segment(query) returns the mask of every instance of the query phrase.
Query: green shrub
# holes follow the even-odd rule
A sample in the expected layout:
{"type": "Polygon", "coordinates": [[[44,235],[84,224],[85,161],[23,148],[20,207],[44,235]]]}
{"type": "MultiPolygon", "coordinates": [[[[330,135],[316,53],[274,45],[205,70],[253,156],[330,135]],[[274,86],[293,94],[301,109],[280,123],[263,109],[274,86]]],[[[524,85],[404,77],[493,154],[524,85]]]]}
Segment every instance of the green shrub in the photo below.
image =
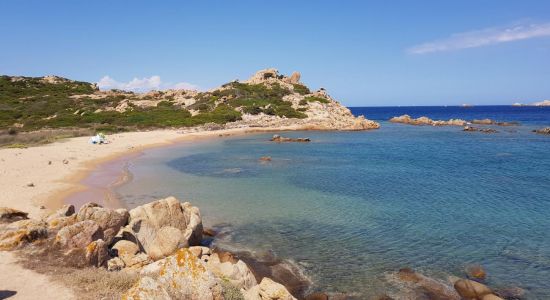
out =
{"type": "Polygon", "coordinates": [[[304,98],[304,100],[307,102],[316,102],[325,103],[329,103],[329,101],[328,99],[315,96],[309,96],[304,98]]]}
{"type": "Polygon", "coordinates": [[[310,94],[311,93],[309,89],[305,86],[301,84],[293,84],[294,90],[296,92],[302,95],[310,94]]]}

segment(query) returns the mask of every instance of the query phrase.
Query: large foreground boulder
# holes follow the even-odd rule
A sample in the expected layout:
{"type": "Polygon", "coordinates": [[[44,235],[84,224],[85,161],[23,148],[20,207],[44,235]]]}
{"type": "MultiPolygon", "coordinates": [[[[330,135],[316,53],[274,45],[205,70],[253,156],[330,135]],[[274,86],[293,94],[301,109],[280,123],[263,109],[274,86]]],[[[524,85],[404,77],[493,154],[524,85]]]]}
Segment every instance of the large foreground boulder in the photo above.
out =
{"type": "Polygon", "coordinates": [[[80,209],[77,215],[77,220],[82,221],[91,220],[97,223],[103,232],[105,242],[109,244],[122,227],[127,223],[129,216],[128,211],[124,209],[119,209],[115,210],[104,208],[98,204],[94,203],[87,203],[80,209]]]}
{"type": "Polygon", "coordinates": [[[139,245],[152,259],[156,260],[165,257],[174,253],[177,249],[197,245],[199,245],[202,238],[202,222],[199,209],[186,202],[181,204],[174,196],[169,198],[158,200],[135,208],[130,211],[129,223],[128,228],[134,234],[139,245]]]}
{"type": "Polygon", "coordinates": [[[187,249],[180,249],[173,255],[160,260],[146,267],[141,274],[145,274],[122,298],[131,300],[144,299],[201,299],[210,300],[223,299],[223,293],[221,285],[214,275],[206,267],[205,263],[187,249]]]}

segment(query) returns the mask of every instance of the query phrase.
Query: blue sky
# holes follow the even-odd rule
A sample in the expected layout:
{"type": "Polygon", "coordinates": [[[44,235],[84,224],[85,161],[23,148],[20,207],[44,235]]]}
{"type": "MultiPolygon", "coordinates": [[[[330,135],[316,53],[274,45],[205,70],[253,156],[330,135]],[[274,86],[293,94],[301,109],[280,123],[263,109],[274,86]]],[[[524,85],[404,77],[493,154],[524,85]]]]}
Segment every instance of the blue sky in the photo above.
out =
{"type": "Polygon", "coordinates": [[[96,82],[100,80],[113,86],[135,88],[157,88],[196,86],[202,89],[209,89],[236,78],[245,79],[259,69],[274,67],[287,74],[296,70],[302,72],[302,81],[314,88],[324,87],[336,98],[348,106],[486,104],[509,104],[515,102],[533,102],[550,98],[550,1],[521,1],[493,0],[475,1],[157,1],[13,1],[0,1],[0,74],[34,76],[54,74],[74,79],[96,82]]]}

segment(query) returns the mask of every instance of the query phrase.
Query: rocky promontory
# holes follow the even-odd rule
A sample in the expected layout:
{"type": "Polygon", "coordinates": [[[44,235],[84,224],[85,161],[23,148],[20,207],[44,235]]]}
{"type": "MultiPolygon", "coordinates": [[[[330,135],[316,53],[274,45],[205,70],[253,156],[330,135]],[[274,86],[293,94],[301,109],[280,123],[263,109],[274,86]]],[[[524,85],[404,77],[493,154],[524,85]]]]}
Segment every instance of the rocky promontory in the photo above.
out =
{"type": "MultiPolygon", "coordinates": [[[[182,203],[174,197],[170,197],[139,206],[129,211],[125,209],[108,209],[94,203],[86,203],[77,213],[72,205],[67,205],[55,212],[45,216],[41,219],[28,219],[26,213],[12,209],[0,208],[0,250],[19,250],[23,257],[35,257],[39,255],[45,255],[59,267],[70,266],[81,268],[98,268],[96,272],[108,272],[114,274],[133,274],[131,285],[119,295],[109,295],[129,299],[250,299],[267,300],[296,299],[285,286],[267,277],[257,278],[247,264],[234,255],[207,247],[202,246],[203,225],[199,209],[187,202],[182,203]]],[[[90,291],[91,294],[105,294],[101,291],[90,291]]]]}
{"type": "Polygon", "coordinates": [[[24,77],[0,76],[0,85],[6,90],[0,98],[10,100],[5,103],[5,114],[0,114],[0,132],[4,130],[15,133],[35,131],[46,128],[97,128],[103,131],[132,131],[153,128],[174,128],[203,126],[202,129],[215,128],[277,128],[293,130],[307,129],[326,130],[365,130],[379,128],[379,124],[362,116],[355,117],[350,110],[331,97],[325,89],[312,90],[301,82],[301,73],[295,72],[290,76],[282,75],[274,68],[257,71],[252,77],[243,81],[235,80],[208,91],[174,89],[141,93],[119,90],[100,90],[92,83],[80,82],[54,76],[38,77],[24,77]],[[41,102],[40,110],[34,104],[37,100],[41,102]]]}

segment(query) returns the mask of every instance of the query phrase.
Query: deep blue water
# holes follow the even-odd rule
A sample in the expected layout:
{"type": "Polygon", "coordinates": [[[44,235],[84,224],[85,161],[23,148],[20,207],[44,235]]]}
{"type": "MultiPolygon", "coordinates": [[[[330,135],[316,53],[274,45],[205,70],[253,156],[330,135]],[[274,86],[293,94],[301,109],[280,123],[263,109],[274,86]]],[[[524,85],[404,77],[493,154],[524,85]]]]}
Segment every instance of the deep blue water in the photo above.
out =
{"type": "Polygon", "coordinates": [[[386,121],[395,116],[399,116],[404,114],[408,114],[415,118],[423,116],[427,116],[435,120],[445,120],[458,118],[468,120],[489,118],[498,121],[516,121],[531,125],[535,125],[550,126],[549,121],[550,107],[520,106],[517,107],[508,105],[506,106],[475,106],[471,107],[451,106],[413,106],[391,107],[354,107],[350,108],[355,115],[364,115],[371,119],[379,121],[386,121]]]}
{"type": "Polygon", "coordinates": [[[286,132],[281,134],[294,137],[310,137],[313,142],[278,144],[267,141],[271,134],[248,135],[181,144],[172,147],[150,150],[131,163],[130,169],[135,179],[117,190],[130,207],[172,194],[200,206],[207,227],[225,222],[231,233],[218,241],[221,245],[258,251],[272,250],[275,254],[300,266],[313,281],[315,290],[351,293],[361,299],[387,292],[394,296],[402,296],[402,287],[393,281],[391,274],[402,267],[411,267],[444,282],[449,275],[463,277],[465,265],[475,263],[484,266],[488,274],[487,283],[492,287],[518,286],[526,290],[528,299],[550,299],[550,137],[531,133],[532,129],[550,125],[550,108],[516,107],[402,107],[352,108],[353,112],[382,122],[382,129],[365,132],[286,132]],[[485,118],[521,122],[522,126],[502,127],[494,134],[461,131],[460,127],[411,126],[386,122],[391,117],[406,113],[414,117],[427,116],[433,119],[463,118],[468,120],[485,118]],[[259,163],[258,157],[271,155],[272,163],[259,163]]]}

